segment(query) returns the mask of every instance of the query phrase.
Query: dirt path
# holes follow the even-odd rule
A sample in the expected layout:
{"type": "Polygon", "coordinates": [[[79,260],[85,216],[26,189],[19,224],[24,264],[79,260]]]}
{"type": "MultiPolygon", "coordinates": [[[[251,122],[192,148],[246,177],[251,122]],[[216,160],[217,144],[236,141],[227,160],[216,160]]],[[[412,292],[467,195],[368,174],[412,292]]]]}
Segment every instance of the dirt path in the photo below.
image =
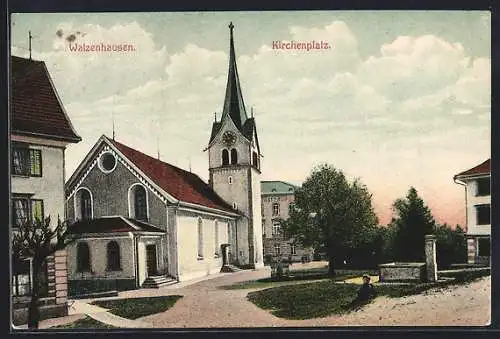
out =
{"type": "Polygon", "coordinates": [[[174,294],[185,295],[169,311],[137,319],[150,323],[155,328],[214,327],[297,327],[320,326],[355,326],[362,325],[389,326],[393,325],[424,326],[440,325],[457,326],[463,325],[478,326],[489,324],[490,316],[490,302],[491,278],[487,277],[467,285],[438,290],[431,290],[424,294],[400,298],[379,297],[371,304],[359,311],[345,315],[305,320],[288,320],[275,317],[268,312],[257,307],[246,299],[246,295],[251,290],[222,290],[217,287],[243,281],[258,279],[270,275],[267,270],[260,270],[225,275],[218,278],[204,281],[179,289],[161,291],[163,295],[174,294]]]}

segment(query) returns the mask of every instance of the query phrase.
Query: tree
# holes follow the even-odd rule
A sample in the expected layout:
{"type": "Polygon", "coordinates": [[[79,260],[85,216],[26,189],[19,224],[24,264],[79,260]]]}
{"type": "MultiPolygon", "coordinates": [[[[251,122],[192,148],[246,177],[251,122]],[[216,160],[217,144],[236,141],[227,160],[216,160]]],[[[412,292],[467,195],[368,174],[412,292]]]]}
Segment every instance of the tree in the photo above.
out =
{"type": "Polygon", "coordinates": [[[404,261],[408,262],[415,261],[425,261],[425,235],[430,234],[434,234],[435,228],[435,221],[430,210],[419,196],[415,188],[411,187],[405,199],[399,199],[394,202],[393,208],[397,215],[392,222],[392,227],[395,227],[394,242],[394,259],[398,261],[404,261]]]}
{"type": "Polygon", "coordinates": [[[13,231],[12,244],[12,250],[13,264],[16,265],[26,258],[31,258],[32,262],[33,278],[30,303],[28,309],[28,328],[37,330],[40,317],[38,306],[40,287],[40,274],[45,260],[56,252],[63,249],[75,239],[70,237],[65,223],[58,218],[57,226],[52,230],[51,225],[50,216],[43,221],[37,218],[33,221],[28,221],[21,224],[18,228],[13,231]]]}
{"type": "Polygon", "coordinates": [[[377,224],[378,220],[372,208],[371,196],[366,187],[357,179],[349,183],[343,173],[330,165],[325,164],[314,168],[310,175],[296,192],[294,206],[290,211],[290,218],[282,222],[283,228],[287,235],[294,237],[296,241],[305,246],[311,246],[315,248],[325,248],[329,262],[329,274],[335,275],[335,263],[341,263],[351,255],[355,250],[372,241],[373,231],[377,224]]]}
{"type": "Polygon", "coordinates": [[[449,267],[453,263],[467,263],[467,248],[466,235],[463,229],[458,225],[453,229],[445,223],[436,227],[435,236],[436,234],[436,251],[437,263],[439,268],[449,267]]]}

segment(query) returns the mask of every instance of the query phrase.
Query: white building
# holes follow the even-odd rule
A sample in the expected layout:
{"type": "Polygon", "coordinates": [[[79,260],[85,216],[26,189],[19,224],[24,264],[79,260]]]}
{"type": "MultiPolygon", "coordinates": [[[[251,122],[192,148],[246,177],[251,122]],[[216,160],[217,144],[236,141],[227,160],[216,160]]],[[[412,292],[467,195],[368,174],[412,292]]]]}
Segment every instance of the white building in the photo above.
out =
{"type": "Polygon", "coordinates": [[[72,295],[103,290],[119,290],[159,286],[170,281],[182,281],[208,275],[226,269],[231,270],[231,264],[242,267],[263,268],[260,177],[260,151],[254,119],[246,114],[237,71],[233,37],[233,27],[231,23],[228,81],[221,120],[213,123],[208,146],[209,185],[194,174],[147,155],[106,136],[101,137],[83,160],[66,184],[66,203],[68,219],[75,221],[71,231],[80,239],[70,247],[68,256],[69,286],[72,295]]]}
{"type": "Polygon", "coordinates": [[[454,180],[465,187],[466,215],[467,230],[468,258],[468,263],[489,263],[491,254],[490,255],[491,223],[491,179],[490,158],[484,162],[470,169],[460,173],[454,176],[454,180]]]}
{"type": "MultiPolygon", "coordinates": [[[[81,140],[75,131],[62,105],[44,62],[12,56],[12,65],[11,135],[10,140],[11,166],[11,224],[13,233],[24,222],[50,216],[53,227],[57,226],[57,219],[65,220],[64,175],[64,158],[67,145],[81,140]]],[[[63,250],[48,258],[42,273],[41,315],[45,317],[67,315],[67,291],[66,252],[63,250]]],[[[33,279],[31,261],[28,257],[22,265],[13,267],[12,278],[13,312],[14,323],[26,323],[26,304],[30,297],[33,279]]]]}

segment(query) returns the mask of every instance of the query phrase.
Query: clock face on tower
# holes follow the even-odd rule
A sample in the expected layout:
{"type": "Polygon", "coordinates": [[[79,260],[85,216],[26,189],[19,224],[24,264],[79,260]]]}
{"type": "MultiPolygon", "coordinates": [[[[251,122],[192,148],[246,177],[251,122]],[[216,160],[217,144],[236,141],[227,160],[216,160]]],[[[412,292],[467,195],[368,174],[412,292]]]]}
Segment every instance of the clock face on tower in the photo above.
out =
{"type": "Polygon", "coordinates": [[[231,146],[235,143],[236,139],[236,134],[230,131],[227,131],[223,134],[222,139],[223,141],[226,146],[231,146]]]}

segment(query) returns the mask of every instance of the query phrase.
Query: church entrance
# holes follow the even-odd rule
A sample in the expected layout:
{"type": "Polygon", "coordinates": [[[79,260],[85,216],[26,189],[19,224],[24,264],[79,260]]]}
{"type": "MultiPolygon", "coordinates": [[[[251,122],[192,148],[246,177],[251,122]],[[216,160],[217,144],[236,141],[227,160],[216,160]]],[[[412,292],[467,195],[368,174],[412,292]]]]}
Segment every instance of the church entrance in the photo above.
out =
{"type": "Polygon", "coordinates": [[[147,245],[146,247],[147,267],[147,272],[148,276],[152,276],[157,275],[157,257],[156,246],[157,245],[153,244],[151,245],[147,245]]]}

